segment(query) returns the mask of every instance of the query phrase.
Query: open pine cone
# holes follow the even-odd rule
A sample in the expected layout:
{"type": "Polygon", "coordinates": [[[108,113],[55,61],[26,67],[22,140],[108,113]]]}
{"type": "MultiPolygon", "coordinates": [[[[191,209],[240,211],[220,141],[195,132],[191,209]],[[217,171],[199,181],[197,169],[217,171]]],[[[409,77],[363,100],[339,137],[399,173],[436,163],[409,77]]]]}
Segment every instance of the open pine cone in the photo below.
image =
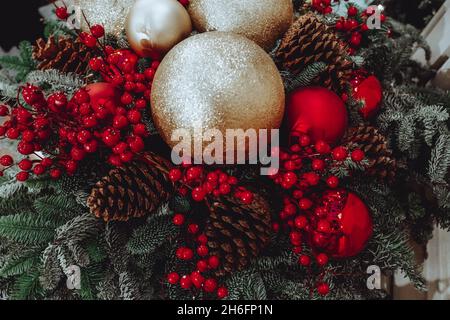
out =
{"type": "Polygon", "coordinates": [[[35,45],[33,47],[33,57],[38,63],[38,69],[40,70],[55,69],[65,73],[68,72],[83,74],[87,72],[89,60],[91,59],[91,53],[88,49],[79,39],[75,39],[64,37],[60,37],[50,36],[47,41],[41,38],[37,40],[35,45]]]}
{"type": "Polygon", "coordinates": [[[387,139],[377,128],[363,124],[356,127],[350,128],[345,138],[344,143],[349,149],[358,148],[364,151],[369,162],[368,174],[384,179],[391,180],[395,178],[397,167],[397,162],[393,155],[393,151],[389,148],[387,139]]]}
{"type": "Polygon", "coordinates": [[[139,160],[111,170],[108,175],[102,178],[95,186],[92,190],[87,202],[92,213],[98,218],[102,218],[106,221],[126,221],[130,219],[145,216],[158,208],[161,203],[168,200],[174,186],[166,174],[161,169],[169,170],[170,163],[163,158],[153,154],[148,154],[144,157],[151,160],[150,162],[139,160]],[[157,163],[159,167],[153,164],[157,163]]]}
{"type": "Polygon", "coordinates": [[[210,254],[218,256],[221,262],[221,266],[216,273],[217,276],[222,276],[234,271],[242,270],[247,266],[252,259],[258,256],[263,248],[268,244],[272,230],[271,223],[271,217],[268,203],[260,196],[255,193],[255,198],[252,204],[248,205],[244,205],[234,198],[228,197],[220,202],[216,202],[212,205],[209,218],[205,232],[208,238],[208,246],[210,250],[210,254]]]}
{"type": "Polygon", "coordinates": [[[281,67],[295,74],[301,73],[307,65],[316,62],[325,62],[329,67],[319,76],[314,80],[314,84],[320,85],[339,92],[343,92],[351,75],[352,69],[352,62],[346,59],[347,53],[346,48],[338,38],[332,29],[323,23],[313,13],[309,13],[299,17],[293,24],[284,36],[279,47],[276,52],[275,57],[281,67]]]}

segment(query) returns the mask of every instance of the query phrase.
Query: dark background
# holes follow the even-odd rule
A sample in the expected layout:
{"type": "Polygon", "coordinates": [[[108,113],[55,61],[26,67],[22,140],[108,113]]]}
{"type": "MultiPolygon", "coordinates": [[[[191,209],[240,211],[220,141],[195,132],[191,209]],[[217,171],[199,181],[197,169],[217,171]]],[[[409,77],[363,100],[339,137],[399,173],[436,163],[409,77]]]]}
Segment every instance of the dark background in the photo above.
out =
{"type": "Polygon", "coordinates": [[[7,53],[10,48],[18,44],[22,40],[36,40],[43,32],[43,26],[40,20],[40,16],[38,12],[38,8],[51,2],[47,0],[2,0],[0,6],[0,45],[7,53]]]}

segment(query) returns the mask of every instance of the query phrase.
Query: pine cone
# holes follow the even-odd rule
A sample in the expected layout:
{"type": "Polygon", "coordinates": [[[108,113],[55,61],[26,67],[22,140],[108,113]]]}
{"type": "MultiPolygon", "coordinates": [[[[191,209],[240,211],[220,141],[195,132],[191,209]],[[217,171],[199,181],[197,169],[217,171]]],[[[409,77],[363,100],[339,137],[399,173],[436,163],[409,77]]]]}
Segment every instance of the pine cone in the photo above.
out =
{"type": "Polygon", "coordinates": [[[377,128],[363,124],[356,127],[350,128],[344,141],[344,143],[349,149],[358,148],[364,151],[369,161],[369,167],[367,172],[371,175],[384,179],[391,180],[395,178],[397,167],[397,162],[393,155],[393,151],[388,147],[388,142],[385,136],[379,132],[377,128]]]}
{"type": "Polygon", "coordinates": [[[329,88],[338,92],[343,92],[351,75],[352,69],[352,63],[346,58],[347,54],[346,48],[338,38],[332,29],[323,23],[313,13],[309,13],[299,17],[293,24],[284,36],[279,47],[275,53],[275,57],[281,67],[295,74],[302,72],[307,65],[316,62],[322,62],[327,63],[328,67],[325,71],[314,80],[314,84],[329,88]]]}
{"type": "Polygon", "coordinates": [[[169,179],[167,174],[161,170],[161,167],[165,171],[170,169],[170,163],[161,157],[152,154],[148,154],[144,157],[151,161],[145,161],[141,160],[113,169],[95,185],[87,201],[91,211],[96,217],[102,218],[106,221],[126,221],[132,218],[141,217],[150,213],[158,208],[161,203],[168,200],[172,190],[173,186],[169,179]]]}
{"type": "Polygon", "coordinates": [[[68,72],[73,72],[79,74],[83,74],[87,72],[89,60],[90,60],[92,56],[88,48],[78,39],[75,40],[70,38],[62,37],[55,38],[55,36],[50,36],[47,41],[41,38],[36,41],[36,43],[33,47],[33,58],[39,63],[37,68],[40,70],[55,69],[65,73],[68,72]]]}
{"type": "Polygon", "coordinates": [[[251,205],[244,205],[240,203],[234,198],[228,197],[221,202],[217,202],[212,205],[209,219],[205,231],[208,238],[208,245],[211,254],[219,257],[221,262],[220,266],[216,273],[217,276],[222,276],[232,272],[244,269],[249,263],[251,259],[257,257],[263,248],[268,244],[272,230],[271,223],[271,217],[268,203],[260,196],[255,194],[255,199],[251,205]]]}

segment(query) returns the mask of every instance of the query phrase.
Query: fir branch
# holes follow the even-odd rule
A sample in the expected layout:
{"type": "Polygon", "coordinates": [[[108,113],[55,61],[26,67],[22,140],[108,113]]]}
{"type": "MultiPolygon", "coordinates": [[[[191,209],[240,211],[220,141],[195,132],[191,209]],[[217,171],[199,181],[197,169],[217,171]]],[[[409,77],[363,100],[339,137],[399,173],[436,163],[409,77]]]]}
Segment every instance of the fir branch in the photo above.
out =
{"type": "Polygon", "coordinates": [[[35,214],[24,213],[24,214],[9,215],[0,217],[0,234],[4,237],[21,243],[30,244],[41,244],[49,241],[55,236],[55,228],[59,225],[53,220],[45,219],[35,214]]]}
{"type": "Polygon", "coordinates": [[[85,81],[78,75],[74,73],[61,73],[60,71],[52,69],[47,70],[38,70],[30,72],[26,78],[27,82],[41,86],[49,86],[52,92],[57,91],[62,91],[69,95],[85,85],[85,81]]]}
{"type": "Polygon", "coordinates": [[[39,264],[40,258],[36,251],[30,250],[20,255],[15,255],[9,258],[7,262],[4,264],[0,270],[0,277],[8,277],[23,274],[29,271],[34,267],[39,264]]]}
{"type": "Polygon", "coordinates": [[[16,73],[16,81],[19,82],[23,81],[29,72],[35,69],[35,63],[32,57],[32,47],[31,43],[27,41],[23,41],[18,45],[20,52],[19,56],[8,56],[8,55],[0,57],[0,66],[3,68],[16,73]]]}
{"type": "Polygon", "coordinates": [[[327,64],[323,62],[315,62],[305,67],[303,71],[297,75],[293,75],[287,71],[281,72],[284,79],[285,87],[287,93],[291,92],[298,88],[307,86],[311,84],[314,79],[318,77],[321,73],[325,71],[327,67],[327,64]]]}
{"type": "Polygon", "coordinates": [[[11,298],[17,300],[25,300],[34,298],[38,297],[43,294],[42,288],[40,284],[39,278],[40,274],[38,270],[34,270],[24,274],[18,277],[16,281],[13,289],[11,294],[11,298]]]}
{"type": "Polygon", "coordinates": [[[267,299],[267,295],[265,285],[263,280],[261,274],[249,271],[243,271],[232,274],[227,281],[227,286],[230,292],[229,299],[234,300],[242,299],[245,300],[263,300],[267,299]]]}

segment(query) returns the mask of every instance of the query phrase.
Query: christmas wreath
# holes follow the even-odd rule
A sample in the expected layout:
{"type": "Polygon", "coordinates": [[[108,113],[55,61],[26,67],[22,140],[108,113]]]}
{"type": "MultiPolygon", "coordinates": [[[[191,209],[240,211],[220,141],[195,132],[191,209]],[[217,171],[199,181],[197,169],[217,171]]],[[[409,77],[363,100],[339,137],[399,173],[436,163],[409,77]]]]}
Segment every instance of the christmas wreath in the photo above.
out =
{"type": "Polygon", "coordinates": [[[410,59],[418,46],[429,52],[417,29],[386,17],[381,6],[361,7],[346,1],[238,0],[219,1],[209,0],[74,0],[72,4],[54,4],[54,17],[45,21],[45,35],[34,43],[21,42],[19,56],[0,57],[1,126],[0,189],[0,296],[9,299],[380,299],[390,294],[367,284],[368,270],[377,270],[388,277],[400,269],[419,290],[425,287],[410,241],[426,244],[435,224],[450,228],[450,138],[449,127],[450,94],[427,85],[434,71],[410,59]],[[179,128],[200,129],[281,129],[280,146],[268,150],[279,162],[279,169],[260,176],[261,164],[196,163],[186,158],[177,165],[171,159],[172,133],[179,128]]]}

